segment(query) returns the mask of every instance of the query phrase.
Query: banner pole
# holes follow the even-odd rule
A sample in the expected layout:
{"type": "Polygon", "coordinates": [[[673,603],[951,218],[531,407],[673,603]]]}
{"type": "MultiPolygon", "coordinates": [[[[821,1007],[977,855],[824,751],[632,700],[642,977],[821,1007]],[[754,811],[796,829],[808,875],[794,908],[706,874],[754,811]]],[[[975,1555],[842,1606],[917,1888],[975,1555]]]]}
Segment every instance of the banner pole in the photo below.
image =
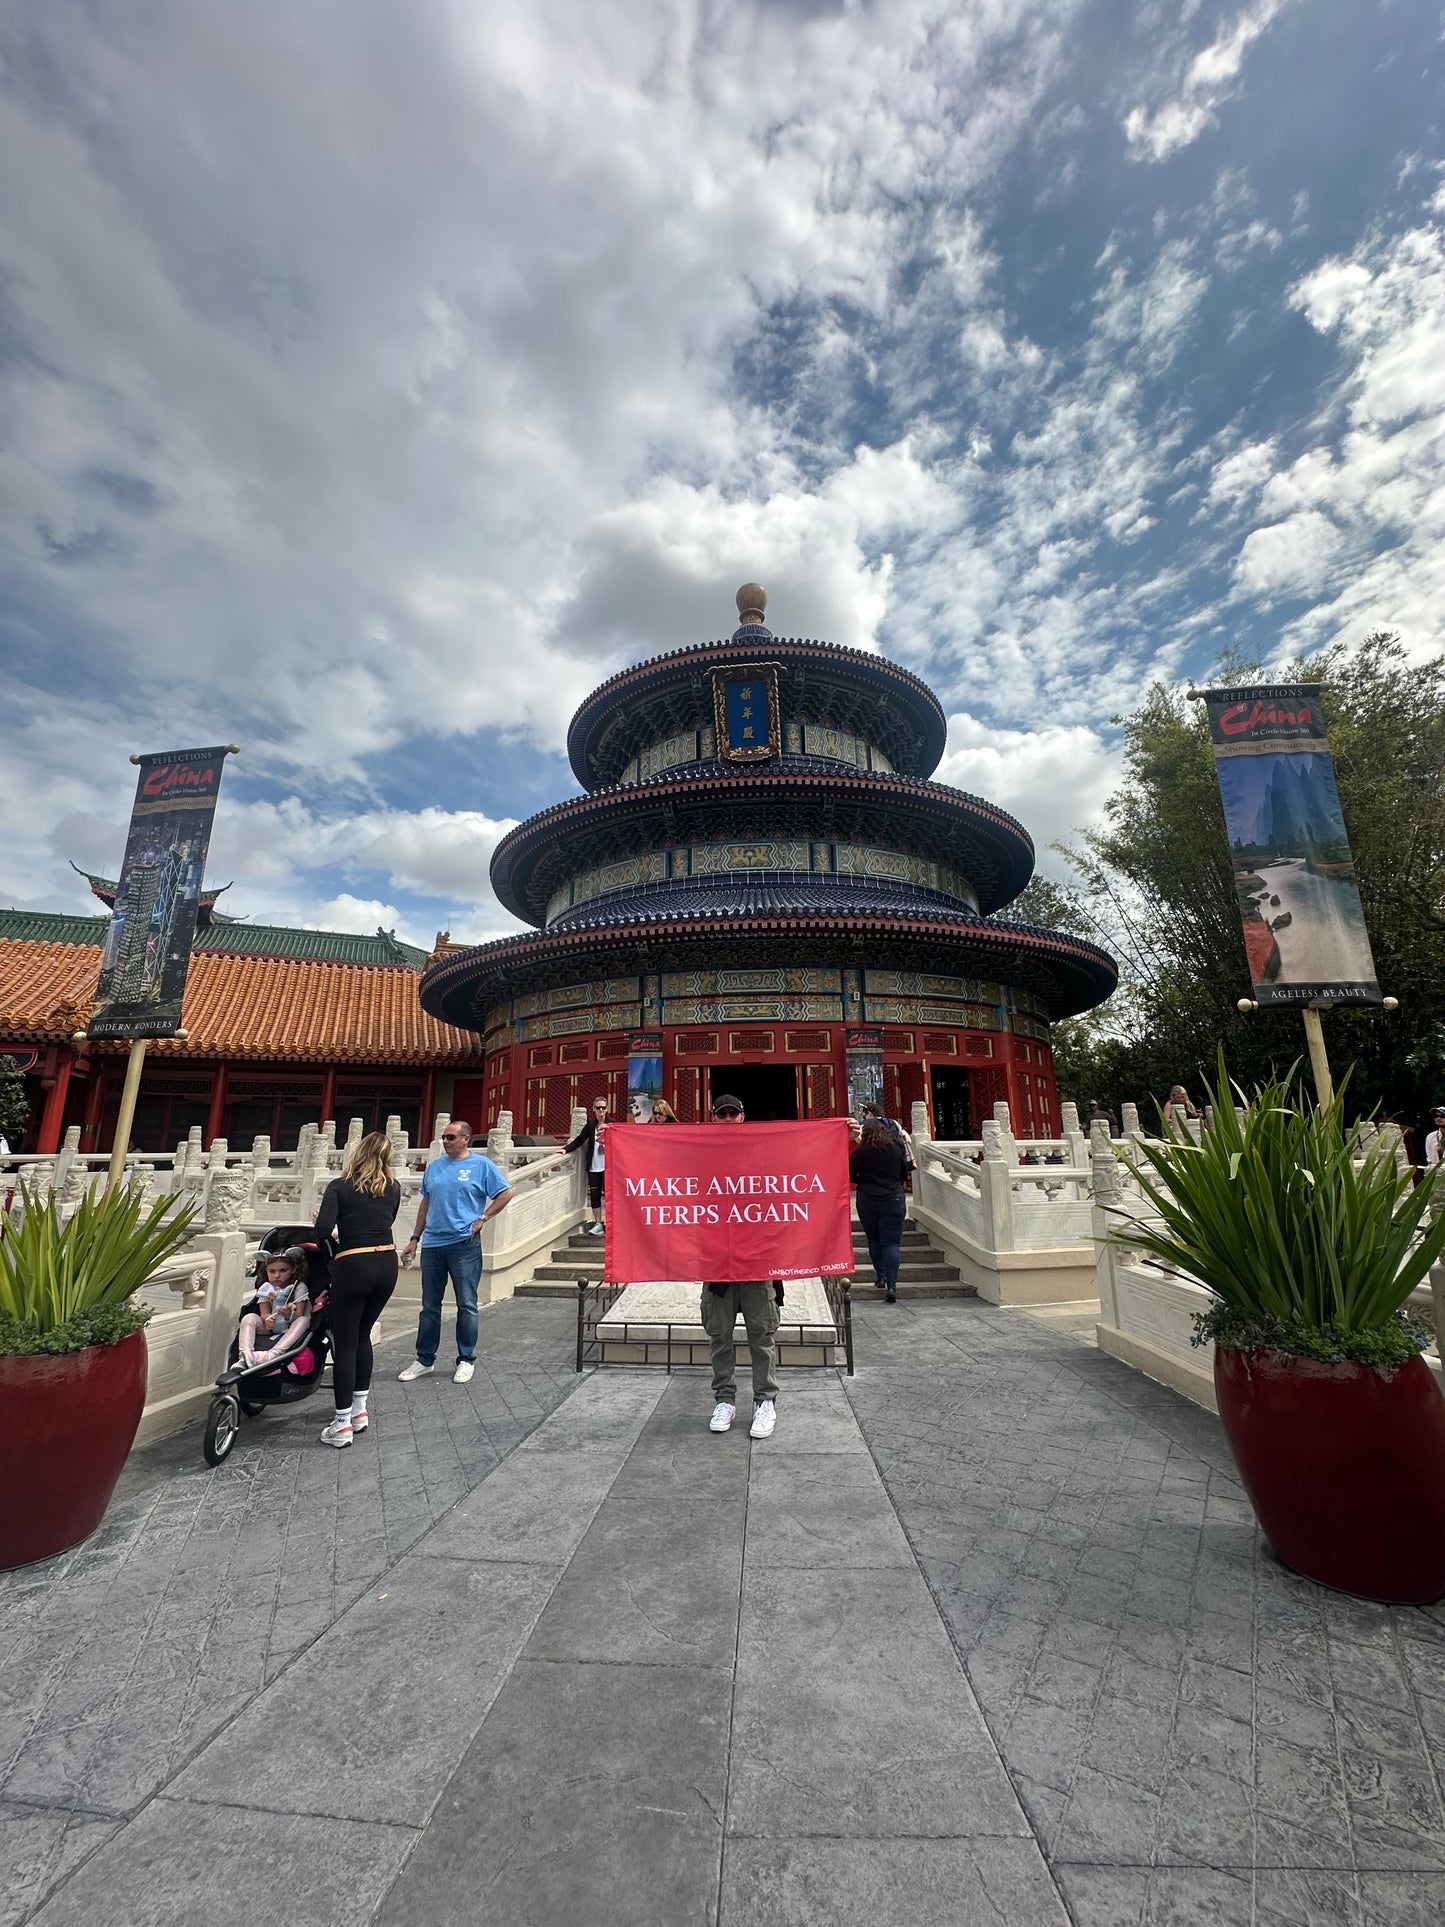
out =
{"type": "Polygon", "coordinates": [[[122,1179],[148,1040],[141,1038],[131,1041],[106,1186],[107,1195],[118,1187],[122,1179]]]}
{"type": "Polygon", "coordinates": [[[1318,1007],[1306,1006],[1302,1013],[1306,1037],[1319,1104],[1322,1109],[1333,1103],[1334,1089],[1326,1051],[1321,1012],[1318,1007]]]}

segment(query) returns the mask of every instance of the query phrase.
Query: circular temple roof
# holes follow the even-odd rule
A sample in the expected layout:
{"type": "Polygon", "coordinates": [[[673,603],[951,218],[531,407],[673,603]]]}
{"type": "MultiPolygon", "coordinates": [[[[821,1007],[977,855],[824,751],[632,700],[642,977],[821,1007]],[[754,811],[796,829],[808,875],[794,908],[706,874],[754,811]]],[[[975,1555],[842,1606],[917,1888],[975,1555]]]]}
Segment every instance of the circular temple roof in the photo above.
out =
{"type": "MultiPolygon", "coordinates": [[[[616,783],[638,750],[712,716],[711,671],[737,664],[776,664],[779,700],[784,715],[856,729],[885,754],[899,772],[925,778],[935,768],[945,749],[946,717],[935,695],[920,679],[883,656],[814,640],[776,638],[761,622],[741,626],[730,638],[669,652],[622,671],[597,687],[576,711],[568,730],[568,754],[575,777],[588,791],[616,783]]],[[[765,599],[756,585],[744,585],[752,600],[765,599]]]]}
{"type": "Polygon", "coordinates": [[[715,903],[680,909],[671,900],[651,908],[635,900],[626,916],[599,905],[595,916],[562,929],[511,937],[442,958],[424,973],[419,990],[423,1008],[457,1027],[479,1029],[488,1008],[516,993],[568,982],[595,971],[715,967],[735,954],[751,963],[850,964],[943,970],[981,976],[1036,992],[1055,1020],[1091,1008],[1110,994],[1117,983],[1117,966],[1103,949],[1066,933],[961,914],[957,907],[891,909],[884,898],[866,908],[858,892],[830,909],[787,907],[765,880],[743,880],[726,907],[715,903]]]}
{"type": "Polygon", "coordinates": [[[686,766],[645,784],[623,786],[557,804],[520,823],[496,846],[490,876],[498,898],[514,915],[541,925],[549,898],[560,883],[591,864],[671,844],[700,829],[715,837],[791,835],[890,841],[957,866],[973,884],[985,913],[1014,899],[1032,874],[1034,850],[1028,834],[1013,817],[989,802],[941,784],[874,772],[791,772],[775,763],[764,771],[723,772],[714,764],[686,766]]]}

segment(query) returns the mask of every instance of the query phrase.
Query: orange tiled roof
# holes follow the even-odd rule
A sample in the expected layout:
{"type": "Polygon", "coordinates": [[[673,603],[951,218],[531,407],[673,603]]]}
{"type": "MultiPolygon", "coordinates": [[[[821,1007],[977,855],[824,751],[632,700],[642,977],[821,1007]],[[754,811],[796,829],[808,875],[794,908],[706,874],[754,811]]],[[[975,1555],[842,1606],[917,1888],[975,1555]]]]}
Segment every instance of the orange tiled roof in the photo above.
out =
{"type": "MultiPolygon", "coordinates": [[[[480,1061],[481,1038],[431,1018],[419,1006],[417,972],[405,966],[371,966],[198,950],[192,957],[184,1007],[188,1038],[151,1040],[150,1051],[186,1056],[370,1062],[441,1063],[480,1061]]],[[[93,946],[0,939],[0,1035],[28,1041],[58,1040],[83,1027],[90,1010],[99,968],[99,953],[93,946]]],[[[124,1050],[124,1044],[96,1042],[92,1051],[124,1050]]]]}

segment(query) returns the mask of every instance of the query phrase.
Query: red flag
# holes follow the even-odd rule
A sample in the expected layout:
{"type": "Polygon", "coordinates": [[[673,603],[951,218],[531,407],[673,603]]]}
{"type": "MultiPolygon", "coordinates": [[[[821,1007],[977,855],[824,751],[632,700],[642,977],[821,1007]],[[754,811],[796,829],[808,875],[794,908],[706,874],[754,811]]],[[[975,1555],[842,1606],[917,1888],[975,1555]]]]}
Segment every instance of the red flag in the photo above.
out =
{"type": "Polygon", "coordinates": [[[606,1136],[606,1276],[613,1281],[691,1280],[725,1282],[851,1273],[854,1268],[848,1170],[849,1134],[845,1118],[812,1121],[666,1126],[612,1125],[606,1136]]]}

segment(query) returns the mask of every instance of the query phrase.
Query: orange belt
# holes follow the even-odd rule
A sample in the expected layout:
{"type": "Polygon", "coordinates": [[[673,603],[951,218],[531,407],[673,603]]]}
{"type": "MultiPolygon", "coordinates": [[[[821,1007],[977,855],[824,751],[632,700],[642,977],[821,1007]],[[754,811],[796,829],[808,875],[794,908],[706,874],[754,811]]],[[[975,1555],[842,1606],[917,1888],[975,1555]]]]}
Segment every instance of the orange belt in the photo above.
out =
{"type": "Polygon", "coordinates": [[[393,1242],[388,1244],[380,1244],[369,1247],[353,1247],[336,1254],[336,1259],[351,1255],[389,1251],[397,1249],[393,1242]]]}

